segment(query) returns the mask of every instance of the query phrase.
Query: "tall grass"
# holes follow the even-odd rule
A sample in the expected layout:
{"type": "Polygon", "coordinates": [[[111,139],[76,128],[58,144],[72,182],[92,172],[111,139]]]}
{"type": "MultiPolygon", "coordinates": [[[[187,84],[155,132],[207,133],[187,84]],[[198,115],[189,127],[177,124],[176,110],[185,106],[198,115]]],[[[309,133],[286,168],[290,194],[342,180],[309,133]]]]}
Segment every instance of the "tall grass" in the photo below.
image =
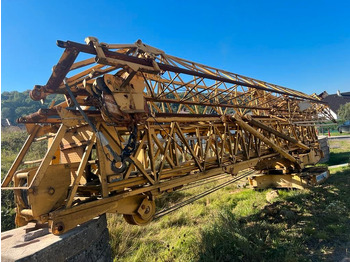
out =
{"type": "MultiPolygon", "coordinates": [[[[332,170],[332,175],[323,185],[308,189],[296,191],[279,190],[279,196],[270,202],[266,202],[266,194],[271,190],[255,191],[248,189],[237,189],[235,185],[231,185],[162,218],[145,227],[138,227],[125,224],[120,216],[114,215],[109,215],[108,223],[110,231],[110,240],[114,254],[115,261],[339,261],[347,255],[350,242],[350,169],[346,168],[332,170]]],[[[202,188],[196,188],[195,192],[187,192],[187,196],[198,193],[202,188]]],[[[176,195],[182,200],[184,195],[176,195]]]]}

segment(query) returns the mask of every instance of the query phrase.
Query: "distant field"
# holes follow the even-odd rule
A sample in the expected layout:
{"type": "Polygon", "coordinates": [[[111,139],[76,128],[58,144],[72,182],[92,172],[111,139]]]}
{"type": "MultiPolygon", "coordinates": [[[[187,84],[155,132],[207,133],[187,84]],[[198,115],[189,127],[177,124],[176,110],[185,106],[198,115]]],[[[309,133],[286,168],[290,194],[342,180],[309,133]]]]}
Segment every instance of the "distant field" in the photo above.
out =
{"type": "Polygon", "coordinates": [[[330,158],[328,162],[326,163],[329,165],[335,165],[347,163],[350,163],[350,139],[339,139],[336,140],[329,140],[330,154],[330,158]]]}
{"type": "MultiPolygon", "coordinates": [[[[340,132],[336,130],[334,130],[330,131],[330,133],[331,137],[336,136],[350,135],[350,132],[346,132],[340,133],[340,132]]],[[[321,131],[319,134],[320,135],[328,136],[328,131],[324,130],[323,134],[321,131]]]]}

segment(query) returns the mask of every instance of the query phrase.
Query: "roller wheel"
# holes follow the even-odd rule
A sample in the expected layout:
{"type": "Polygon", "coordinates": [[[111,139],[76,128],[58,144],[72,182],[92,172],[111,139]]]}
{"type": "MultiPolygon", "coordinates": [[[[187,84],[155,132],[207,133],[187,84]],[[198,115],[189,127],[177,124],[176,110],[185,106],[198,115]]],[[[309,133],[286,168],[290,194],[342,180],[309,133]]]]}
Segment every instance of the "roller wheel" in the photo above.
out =
{"type": "Polygon", "coordinates": [[[131,214],[123,214],[123,216],[126,222],[132,225],[136,225],[143,226],[149,224],[152,220],[155,213],[155,202],[153,201],[147,201],[147,204],[141,204],[140,209],[144,210],[142,217],[139,213],[130,215],[131,214]]]}

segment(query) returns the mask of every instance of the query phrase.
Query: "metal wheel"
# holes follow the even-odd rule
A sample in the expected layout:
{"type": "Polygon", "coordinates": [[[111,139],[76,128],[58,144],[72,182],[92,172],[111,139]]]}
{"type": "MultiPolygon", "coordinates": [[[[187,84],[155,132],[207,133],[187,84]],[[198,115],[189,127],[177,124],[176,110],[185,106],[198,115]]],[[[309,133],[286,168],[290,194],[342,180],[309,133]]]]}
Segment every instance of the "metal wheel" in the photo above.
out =
{"type": "Polygon", "coordinates": [[[155,213],[155,203],[156,202],[145,199],[140,206],[138,210],[138,213],[130,215],[131,214],[123,214],[123,216],[126,222],[132,225],[136,225],[143,226],[149,224],[152,220],[155,213]]]}

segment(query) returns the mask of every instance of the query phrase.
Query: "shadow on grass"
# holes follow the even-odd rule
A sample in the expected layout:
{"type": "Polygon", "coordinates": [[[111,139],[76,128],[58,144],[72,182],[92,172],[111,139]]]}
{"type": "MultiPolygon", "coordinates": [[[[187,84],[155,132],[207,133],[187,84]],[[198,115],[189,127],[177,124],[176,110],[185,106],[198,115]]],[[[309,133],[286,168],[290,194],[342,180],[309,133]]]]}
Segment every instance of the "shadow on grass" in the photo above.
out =
{"type": "Polygon", "coordinates": [[[164,194],[161,198],[157,198],[156,200],[156,204],[157,210],[161,210],[167,208],[168,208],[176,203],[181,201],[185,198],[186,194],[183,192],[174,191],[174,192],[164,194]]]}
{"type": "Polygon", "coordinates": [[[340,164],[349,163],[350,159],[350,152],[341,152],[337,153],[331,152],[330,155],[329,161],[326,163],[331,166],[332,165],[336,165],[340,164]]]}
{"type": "Polygon", "coordinates": [[[350,247],[350,169],[346,169],[335,174],[322,185],[307,190],[292,192],[274,203],[264,207],[258,214],[238,219],[230,210],[221,210],[215,223],[204,228],[201,237],[201,247],[199,261],[340,261],[348,255],[347,251],[350,247]]]}

